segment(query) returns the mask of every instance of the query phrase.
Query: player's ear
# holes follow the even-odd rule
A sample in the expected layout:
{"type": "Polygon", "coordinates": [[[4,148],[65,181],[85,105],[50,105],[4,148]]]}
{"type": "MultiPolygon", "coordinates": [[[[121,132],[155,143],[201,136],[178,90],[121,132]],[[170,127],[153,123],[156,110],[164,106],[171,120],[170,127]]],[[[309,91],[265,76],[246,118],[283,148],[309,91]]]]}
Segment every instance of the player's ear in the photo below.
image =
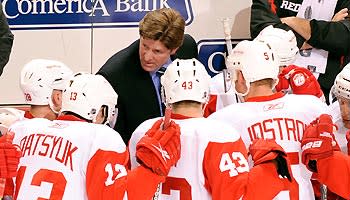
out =
{"type": "Polygon", "coordinates": [[[174,48],[176,49],[171,49],[170,55],[174,55],[179,48],[174,48]]]}
{"type": "Polygon", "coordinates": [[[103,124],[107,121],[108,111],[108,107],[104,105],[102,106],[101,107],[96,117],[96,119],[95,123],[98,124],[103,124]]]}
{"type": "Polygon", "coordinates": [[[245,79],[243,75],[242,71],[238,70],[237,76],[239,77],[237,78],[240,83],[244,83],[245,85],[245,79]]]}
{"type": "Polygon", "coordinates": [[[237,92],[244,94],[248,89],[246,83],[246,81],[243,75],[242,71],[238,70],[237,71],[237,79],[235,83],[235,88],[237,92]]]}
{"type": "Polygon", "coordinates": [[[60,110],[62,103],[62,91],[58,90],[53,90],[52,93],[51,97],[52,101],[54,107],[58,109],[56,110],[60,110]]]}
{"type": "Polygon", "coordinates": [[[246,81],[243,75],[242,71],[239,70],[237,73],[237,83],[235,83],[243,86],[246,86],[246,81]]]}

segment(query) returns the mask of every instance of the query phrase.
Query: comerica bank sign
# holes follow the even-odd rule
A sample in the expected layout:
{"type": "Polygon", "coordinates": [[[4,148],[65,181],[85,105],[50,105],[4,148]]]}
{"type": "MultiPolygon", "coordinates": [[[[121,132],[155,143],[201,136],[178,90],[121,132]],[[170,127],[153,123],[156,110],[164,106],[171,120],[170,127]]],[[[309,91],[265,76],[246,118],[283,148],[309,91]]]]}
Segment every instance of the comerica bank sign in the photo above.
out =
{"type": "Polygon", "coordinates": [[[193,21],[193,15],[190,0],[1,0],[2,2],[4,14],[8,19],[11,29],[35,29],[58,28],[79,28],[102,27],[136,27],[140,21],[147,12],[161,8],[173,8],[180,12],[188,25],[193,21]]]}

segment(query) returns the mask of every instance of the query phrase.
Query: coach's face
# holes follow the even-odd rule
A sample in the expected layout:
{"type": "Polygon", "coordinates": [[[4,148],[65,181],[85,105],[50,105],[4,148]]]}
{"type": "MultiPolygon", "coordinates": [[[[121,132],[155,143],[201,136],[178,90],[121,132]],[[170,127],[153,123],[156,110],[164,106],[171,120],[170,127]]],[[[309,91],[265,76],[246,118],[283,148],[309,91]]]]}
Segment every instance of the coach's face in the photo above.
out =
{"type": "Polygon", "coordinates": [[[350,101],[341,97],[338,97],[338,102],[340,107],[342,120],[345,127],[349,129],[350,127],[350,101]]]}
{"type": "Polygon", "coordinates": [[[157,70],[163,65],[167,62],[171,55],[175,53],[177,49],[173,49],[173,50],[167,48],[163,43],[158,40],[154,40],[141,37],[140,39],[139,54],[142,68],[146,71],[148,72],[152,72],[157,70]]]}

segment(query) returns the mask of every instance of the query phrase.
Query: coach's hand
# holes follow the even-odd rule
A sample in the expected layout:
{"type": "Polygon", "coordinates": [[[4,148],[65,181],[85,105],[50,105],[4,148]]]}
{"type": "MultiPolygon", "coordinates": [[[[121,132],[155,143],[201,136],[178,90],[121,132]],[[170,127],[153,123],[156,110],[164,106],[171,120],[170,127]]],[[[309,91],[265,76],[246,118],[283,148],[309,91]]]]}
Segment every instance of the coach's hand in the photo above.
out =
{"type": "Polygon", "coordinates": [[[138,143],[136,147],[136,155],[138,160],[145,166],[151,169],[155,173],[162,176],[166,176],[168,173],[171,167],[175,165],[179,159],[181,154],[180,133],[180,128],[175,122],[171,121],[168,127],[164,130],[160,129],[163,119],[160,119],[153,125],[151,129],[147,131],[145,135],[138,143]]]}
{"type": "Polygon", "coordinates": [[[287,159],[287,155],[281,146],[276,143],[275,140],[270,139],[264,140],[266,139],[255,139],[249,147],[249,151],[252,157],[255,166],[261,164],[261,163],[272,162],[276,164],[278,174],[282,176],[283,178],[287,178],[290,182],[292,179],[290,171],[290,166],[287,159]]]}

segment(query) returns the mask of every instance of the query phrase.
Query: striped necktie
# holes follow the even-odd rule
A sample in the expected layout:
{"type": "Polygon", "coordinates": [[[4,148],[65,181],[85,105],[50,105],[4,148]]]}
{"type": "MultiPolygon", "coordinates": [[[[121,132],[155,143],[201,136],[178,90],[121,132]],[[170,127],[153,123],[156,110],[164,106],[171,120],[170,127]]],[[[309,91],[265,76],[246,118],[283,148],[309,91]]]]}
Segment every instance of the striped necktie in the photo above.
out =
{"type": "Polygon", "coordinates": [[[166,68],[165,67],[161,67],[156,73],[157,77],[158,75],[159,81],[158,90],[160,99],[158,100],[160,100],[161,112],[161,116],[163,116],[165,108],[165,106],[162,102],[161,95],[161,81],[160,81],[162,74],[163,76],[166,70],[166,68]]]}
{"type": "Polygon", "coordinates": [[[166,70],[166,68],[165,67],[161,67],[156,73],[156,75],[157,75],[159,79],[159,83],[158,88],[159,93],[161,93],[161,80],[160,82],[161,76],[163,76],[166,70]]]}
{"type": "Polygon", "coordinates": [[[166,70],[166,68],[165,67],[161,67],[156,73],[156,75],[160,78],[163,74],[164,76],[164,74],[166,70]]]}

